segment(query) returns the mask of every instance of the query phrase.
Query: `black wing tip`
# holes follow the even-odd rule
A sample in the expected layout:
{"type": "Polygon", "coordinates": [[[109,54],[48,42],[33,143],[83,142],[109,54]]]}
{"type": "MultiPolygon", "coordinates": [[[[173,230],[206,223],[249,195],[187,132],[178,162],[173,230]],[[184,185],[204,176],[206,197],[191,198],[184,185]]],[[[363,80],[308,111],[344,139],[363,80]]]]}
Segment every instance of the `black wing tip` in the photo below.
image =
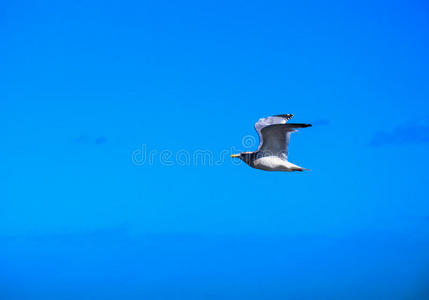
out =
{"type": "Polygon", "coordinates": [[[312,124],[295,123],[289,123],[284,125],[295,128],[301,128],[312,127],[312,124]]]}
{"type": "Polygon", "coordinates": [[[292,118],[293,116],[293,114],[280,114],[278,115],[273,115],[276,117],[280,117],[284,118],[288,120],[292,118]]]}

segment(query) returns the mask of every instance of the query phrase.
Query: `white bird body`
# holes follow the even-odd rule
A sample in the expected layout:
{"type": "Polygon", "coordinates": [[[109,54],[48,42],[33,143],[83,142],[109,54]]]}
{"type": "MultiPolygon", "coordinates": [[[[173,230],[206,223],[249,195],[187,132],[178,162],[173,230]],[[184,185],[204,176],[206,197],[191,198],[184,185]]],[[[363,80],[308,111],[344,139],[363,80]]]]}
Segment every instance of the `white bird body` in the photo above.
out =
{"type": "Polygon", "coordinates": [[[257,159],[253,161],[253,166],[254,168],[263,170],[268,171],[284,171],[288,172],[297,171],[301,171],[305,169],[303,168],[302,168],[289,162],[284,160],[279,157],[275,156],[265,156],[267,157],[262,157],[257,159]]]}
{"type": "Polygon", "coordinates": [[[259,135],[260,143],[257,151],[251,152],[244,152],[230,156],[239,158],[253,168],[269,171],[283,171],[287,172],[309,170],[288,162],[288,151],[290,136],[291,133],[296,132],[298,128],[303,128],[310,127],[312,124],[290,123],[286,123],[294,116],[291,114],[285,114],[281,115],[277,115],[260,119],[255,125],[255,129],[259,135]]]}

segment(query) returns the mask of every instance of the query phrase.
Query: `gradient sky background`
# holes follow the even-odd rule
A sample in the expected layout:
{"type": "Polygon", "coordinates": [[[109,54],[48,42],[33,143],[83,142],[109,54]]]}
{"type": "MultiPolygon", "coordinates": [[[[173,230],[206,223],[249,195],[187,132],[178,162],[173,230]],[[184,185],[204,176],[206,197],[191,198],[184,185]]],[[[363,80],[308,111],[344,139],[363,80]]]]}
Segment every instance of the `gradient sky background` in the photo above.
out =
{"type": "Polygon", "coordinates": [[[429,98],[429,6],[423,1],[302,2],[266,1],[5,1],[0,4],[0,129],[2,136],[0,143],[0,299],[411,299],[429,299],[429,204],[428,200],[429,98]],[[149,151],[193,154],[199,150],[210,150],[216,162],[222,151],[246,151],[241,139],[247,135],[257,138],[252,125],[261,117],[282,113],[295,113],[294,122],[313,123],[313,127],[292,135],[289,160],[313,171],[301,173],[272,173],[255,170],[227,159],[222,163],[164,164],[156,154],[153,163],[133,164],[133,152],[144,147],[149,151]]]}

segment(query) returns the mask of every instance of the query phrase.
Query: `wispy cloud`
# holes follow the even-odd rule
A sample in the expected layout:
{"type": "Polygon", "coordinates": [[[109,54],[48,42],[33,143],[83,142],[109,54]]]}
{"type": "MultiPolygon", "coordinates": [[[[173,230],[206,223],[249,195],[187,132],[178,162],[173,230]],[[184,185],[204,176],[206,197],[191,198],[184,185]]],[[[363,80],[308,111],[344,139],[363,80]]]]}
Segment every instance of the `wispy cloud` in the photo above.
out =
{"type": "Polygon", "coordinates": [[[101,145],[107,143],[108,140],[107,137],[103,136],[92,137],[87,135],[83,135],[83,134],[72,140],[77,144],[83,144],[92,145],[90,144],[101,145]]]}
{"type": "Polygon", "coordinates": [[[376,147],[380,146],[395,145],[423,144],[429,144],[429,119],[423,122],[418,124],[415,123],[411,124],[405,124],[397,127],[390,131],[380,131],[375,133],[369,144],[376,147]]]}
{"type": "Polygon", "coordinates": [[[107,138],[104,136],[99,136],[101,137],[97,137],[95,140],[95,144],[99,145],[104,144],[107,142],[107,138]]]}

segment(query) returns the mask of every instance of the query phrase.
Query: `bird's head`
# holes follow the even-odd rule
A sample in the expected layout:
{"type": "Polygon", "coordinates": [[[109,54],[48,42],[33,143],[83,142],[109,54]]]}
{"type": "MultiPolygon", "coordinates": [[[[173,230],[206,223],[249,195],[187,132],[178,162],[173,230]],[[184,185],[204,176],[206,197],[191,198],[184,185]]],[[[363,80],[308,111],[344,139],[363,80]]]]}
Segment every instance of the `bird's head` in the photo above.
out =
{"type": "Polygon", "coordinates": [[[233,154],[232,153],[231,158],[238,158],[242,160],[247,163],[249,163],[251,160],[252,154],[255,152],[244,152],[237,154],[233,154]]]}

